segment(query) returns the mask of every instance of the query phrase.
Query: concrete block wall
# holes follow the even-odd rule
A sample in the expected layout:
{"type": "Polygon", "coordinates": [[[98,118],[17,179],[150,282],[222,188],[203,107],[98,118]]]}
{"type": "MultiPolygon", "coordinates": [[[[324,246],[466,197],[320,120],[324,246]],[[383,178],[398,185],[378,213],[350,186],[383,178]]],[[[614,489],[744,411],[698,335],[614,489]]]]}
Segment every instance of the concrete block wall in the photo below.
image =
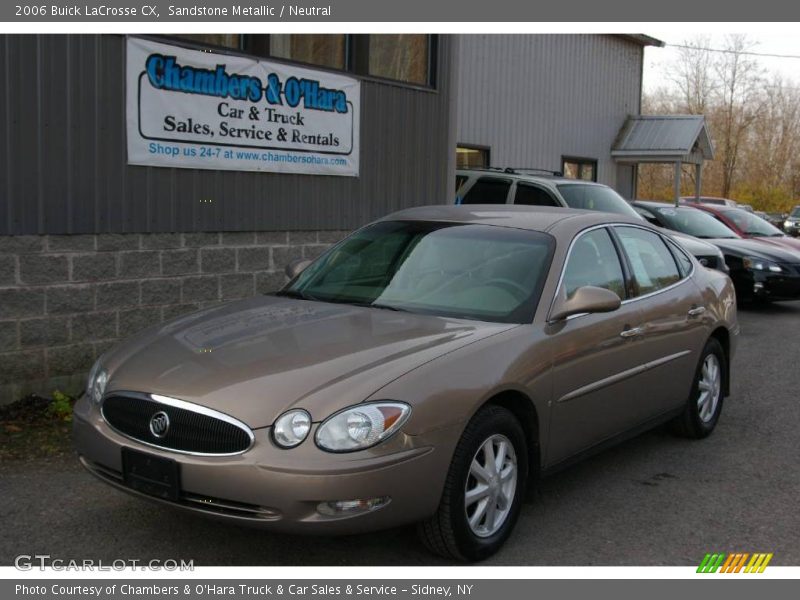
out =
{"type": "Polygon", "coordinates": [[[0,236],[0,405],[33,393],[48,395],[55,389],[74,394],[80,392],[93,361],[117,341],[151,325],[200,308],[279,289],[285,282],[284,265],[297,258],[313,258],[347,234],[343,231],[239,232],[17,236],[0,236]]]}

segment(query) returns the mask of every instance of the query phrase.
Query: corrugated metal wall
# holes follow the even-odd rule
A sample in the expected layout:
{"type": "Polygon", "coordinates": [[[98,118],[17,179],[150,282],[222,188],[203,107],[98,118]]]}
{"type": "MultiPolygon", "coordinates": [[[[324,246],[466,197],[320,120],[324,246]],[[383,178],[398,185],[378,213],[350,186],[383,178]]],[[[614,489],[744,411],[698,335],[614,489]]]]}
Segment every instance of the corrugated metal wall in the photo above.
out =
{"type": "Polygon", "coordinates": [[[439,36],[438,90],[434,92],[367,80],[363,81],[360,178],[140,167],[126,165],[125,114],[125,45],[123,36],[0,35],[0,179],[0,235],[57,233],[349,229],[405,206],[445,202],[453,196],[453,119],[449,118],[453,53],[452,37],[439,36]]]}
{"type": "Polygon", "coordinates": [[[630,167],[618,167],[610,157],[611,146],[627,114],[639,114],[643,50],[642,46],[618,36],[604,35],[466,35],[460,39],[459,62],[457,137],[459,143],[484,145],[491,147],[491,163],[498,166],[523,166],[560,170],[562,155],[598,159],[598,181],[618,188],[624,195],[631,192],[633,173],[630,167]]]}

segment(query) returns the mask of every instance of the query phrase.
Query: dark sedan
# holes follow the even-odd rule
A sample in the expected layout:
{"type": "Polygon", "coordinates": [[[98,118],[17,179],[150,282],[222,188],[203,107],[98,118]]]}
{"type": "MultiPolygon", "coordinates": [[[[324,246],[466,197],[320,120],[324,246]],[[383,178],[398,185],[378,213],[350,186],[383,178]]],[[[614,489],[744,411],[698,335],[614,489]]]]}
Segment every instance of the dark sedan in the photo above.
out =
{"type": "Polygon", "coordinates": [[[706,212],[732,230],[741,237],[756,239],[774,245],[786,248],[792,251],[800,252],[800,240],[785,234],[784,232],[762,218],[743,209],[713,206],[709,206],[702,204],[690,204],[695,207],[706,212]]]}
{"type": "Polygon", "coordinates": [[[634,206],[640,214],[653,224],[707,240],[720,248],[724,255],[740,301],[777,300],[800,300],[800,253],[759,238],[745,239],[704,210],[684,205],[676,207],[665,203],[646,201],[635,201],[634,206]]]}

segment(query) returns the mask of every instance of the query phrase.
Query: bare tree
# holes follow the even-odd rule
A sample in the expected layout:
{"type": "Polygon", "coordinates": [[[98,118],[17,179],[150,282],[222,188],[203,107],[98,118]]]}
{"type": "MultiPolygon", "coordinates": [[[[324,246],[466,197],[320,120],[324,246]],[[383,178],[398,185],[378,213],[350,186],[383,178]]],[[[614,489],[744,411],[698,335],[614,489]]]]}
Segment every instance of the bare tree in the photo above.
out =
{"type": "MultiPolygon", "coordinates": [[[[800,91],[794,82],[774,76],[768,80],[756,57],[749,53],[753,46],[744,35],[726,37],[722,51],[709,49],[720,45],[702,37],[687,41],[675,62],[667,71],[666,81],[673,84],[660,87],[643,97],[642,110],[644,114],[696,113],[705,115],[716,150],[716,160],[705,164],[703,180],[704,193],[724,196],[752,204],[755,208],[784,211],[796,204],[800,191],[800,91]]],[[[671,199],[674,173],[671,165],[641,164],[638,170],[638,193],[640,198],[671,199]]],[[[693,170],[686,170],[682,175],[683,193],[693,193],[693,170]]]]}
{"type": "Polygon", "coordinates": [[[668,78],[676,85],[681,97],[681,106],[678,111],[690,114],[705,114],[709,106],[718,84],[714,76],[714,62],[712,54],[708,49],[710,42],[710,38],[706,36],[700,36],[685,41],[678,51],[678,57],[676,61],[667,71],[668,78]]]}
{"type": "Polygon", "coordinates": [[[716,135],[719,142],[719,159],[722,170],[721,194],[725,197],[729,196],[736,175],[741,149],[747,134],[763,109],[762,86],[763,71],[758,62],[746,53],[754,46],[743,34],[732,34],[727,36],[724,51],[714,63],[714,69],[720,84],[719,89],[720,111],[713,123],[717,128],[716,135]]]}

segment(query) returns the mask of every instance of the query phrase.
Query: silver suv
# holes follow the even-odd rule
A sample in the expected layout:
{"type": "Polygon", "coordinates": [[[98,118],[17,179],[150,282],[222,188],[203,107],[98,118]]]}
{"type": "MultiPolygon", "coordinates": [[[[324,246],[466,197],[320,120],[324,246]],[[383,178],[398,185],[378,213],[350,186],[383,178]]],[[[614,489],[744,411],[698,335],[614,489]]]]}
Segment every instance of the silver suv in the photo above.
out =
{"type": "Polygon", "coordinates": [[[794,207],[790,214],[787,216],[783,225],[785,233],[795,236],[800,236],[800,205],[794,207]]]}
{"type": "Polygon", "coordinates": [[[561,177],[559,173],[545,171],[507,168],[503,169],[465,169],[456,171],[457,204],[518,204],[525,205],[567,207],[622,214],[636,218],[636,211],[615,191],[607,186],[589,181],[572,179],[561,177]]]}
{"type": "MultiPolygon", "coordinates": [[[[572,208],[620,214],[645,220],[626,200],[610,187],[594,182],[562,177],[561,173],[539,169],[507,168],[485,168],[481,169],[457,169],[456,174],[456,204],[515,204],[572,208]]],[[[717,247],[694,237],[664,229],[664,233],[674,239],[699,260],[704,266],[728,272],[723,255],[717,247]]]]}

